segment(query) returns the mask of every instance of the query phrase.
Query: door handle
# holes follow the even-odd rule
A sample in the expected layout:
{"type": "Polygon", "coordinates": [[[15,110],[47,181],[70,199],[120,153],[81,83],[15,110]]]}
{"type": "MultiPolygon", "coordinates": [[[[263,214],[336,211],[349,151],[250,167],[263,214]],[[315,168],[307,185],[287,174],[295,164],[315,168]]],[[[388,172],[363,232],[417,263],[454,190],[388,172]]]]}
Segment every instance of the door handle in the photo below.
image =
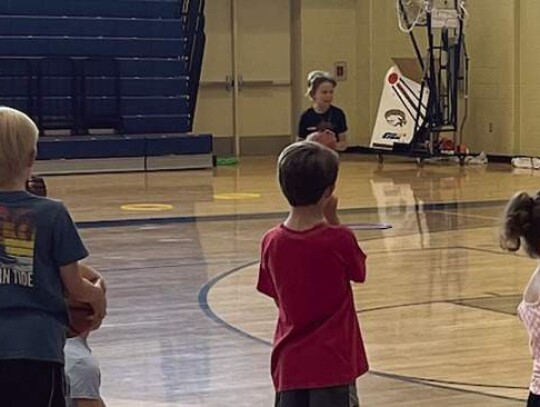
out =
{"type": "Polygon", "coordinates": [[[260,79],[254,79],[244,80],[243,75],[238,75],[238,86],[240,91],[246,88],[270,87],[291,87],[291,80],[282,80],[260,79]]]}
{"type": "Polygon", "coordinates": [[[243,76],[242,75],[238,75],[238,90],[239,92],[242,91],[244,84],[243,76]]]}
{"type": "Polygon", "coordinates": [[[229,92],[234,88],[235,84],[233,76],[229,75],[227,75],[225,79],[225,87],[227,91],[228,92],[229,92]]]}
{"type": "Polygon", "coordinates": [[[214,89],[224,89],[228,92],[230,92],[234,87],[234,80],[232,76],[228,75],[227,75],[224,80],[210,81],[201,81],[199,85],[203,88],[214,89]]]}

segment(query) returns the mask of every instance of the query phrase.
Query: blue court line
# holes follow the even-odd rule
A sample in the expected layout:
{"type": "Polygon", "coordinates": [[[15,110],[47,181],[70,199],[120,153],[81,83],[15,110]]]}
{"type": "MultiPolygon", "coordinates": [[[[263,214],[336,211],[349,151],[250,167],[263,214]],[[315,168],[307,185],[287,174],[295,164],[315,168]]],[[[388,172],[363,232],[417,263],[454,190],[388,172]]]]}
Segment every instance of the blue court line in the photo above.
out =
{"type": "MultiPolygon", "coordinates": [[[[121,227],[151,225],[157,225],[180,224],[206,222],[240,221],[251,220],[266,220],[283,217],[287,216],[288,212],[282,210],[281,212],[232,214],[228,215],[194,216],[164,217],[134,218],[136,219],[119,219],[88,221],[75,222],[79,228],[98,228],[121,227]]],[[[494,206],[503,206],[509,201],[505,200],[494,200],[492,201],[478,201],[435,203],[418,204],[407,206],[396,206],[374,207],[343,209],[338,211],[340,215],[360,214],[369,213],[377,213],[382,210],[387,211],[400,210],[431,211],[461,209],[482,208],[494,206]]]]}
{"type": "Polygon", "coordinates": [[[208,302],[208,294],[213,287],[222,280],[231,275],[246,268],[259,263],[258,260],[244,264],[217,276],[208,281],[201,289],[198,296],[198,302],[201,309],[209,319],[225,327],[229,330],[243,337],[268,346],[271,346],[271,342],[265,340],[252,335],[227,323],[227,322],[218,316],[211,308],[208,302]]]}

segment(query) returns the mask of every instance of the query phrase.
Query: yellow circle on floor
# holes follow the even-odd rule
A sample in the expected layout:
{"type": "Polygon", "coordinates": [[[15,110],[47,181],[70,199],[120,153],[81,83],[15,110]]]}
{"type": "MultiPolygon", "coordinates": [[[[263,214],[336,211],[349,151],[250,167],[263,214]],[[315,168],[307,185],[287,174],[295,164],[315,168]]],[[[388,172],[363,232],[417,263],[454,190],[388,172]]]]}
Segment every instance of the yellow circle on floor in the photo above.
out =
{"type": "Polygon", "coordinates": [[[121,209],[127,211],[167,211],[173,209],[173,206],[168,204],[140,203],[142,204],[126,204],[121,206],[121,209]]]}
{"type": "Polygon", "coordinates": [[[214,195],[214,199],[219,200],[241,200],[258,199],[262,196],[261,195],[257,193],[226,193],[222,194],[218,194],[214,195]]]}

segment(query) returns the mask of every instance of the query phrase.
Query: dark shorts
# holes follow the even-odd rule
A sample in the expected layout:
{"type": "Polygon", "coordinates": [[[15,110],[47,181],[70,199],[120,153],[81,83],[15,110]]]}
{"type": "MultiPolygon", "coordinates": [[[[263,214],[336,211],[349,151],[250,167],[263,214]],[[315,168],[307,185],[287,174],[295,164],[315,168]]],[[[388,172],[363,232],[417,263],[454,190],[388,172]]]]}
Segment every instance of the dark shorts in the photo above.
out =
{"type": "Polygon", "coordinates": [[[532,393],[530,393],[529,396],[528,400],[527,407],[540,407],[540,396],[532,393]]]}
{"type": "Polygon", "coordinates": [[[24,406],[33,407],[66,407],[64,392],[65,386],[63,366],[59,363],[46,362],[26,360],[0,360],[0,403],[2,407],[20,407],[24,406]]]}
{"type": "Polygon", "coordinates": [[[359,401],[355,384],[345,386],[333,387],[316,389],[294,390],[279,392],[276,395],[275,407],[359,407],[359,401]]]}

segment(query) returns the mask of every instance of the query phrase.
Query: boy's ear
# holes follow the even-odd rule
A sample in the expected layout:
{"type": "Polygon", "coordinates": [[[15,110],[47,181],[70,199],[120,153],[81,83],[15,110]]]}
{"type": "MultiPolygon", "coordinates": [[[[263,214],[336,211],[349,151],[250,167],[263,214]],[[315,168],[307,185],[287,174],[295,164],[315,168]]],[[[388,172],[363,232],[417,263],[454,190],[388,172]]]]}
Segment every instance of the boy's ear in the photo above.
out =
{"type": "Polygon", "coordinates": [[[325,197],[323,198],[328,198],[332,196],[335,190],[335,185],[331,185],[333,186],[329,186],[325,191],[323,195],[325,197]]]}
{"type": "Polygon", "coordinates": [[[31,153],[29,155],[27,159],[28,160],[26,164],[28,168],[29,167],[32,167],[37,157],[37,150],[35,149],[33,149],[31,153]]]}

